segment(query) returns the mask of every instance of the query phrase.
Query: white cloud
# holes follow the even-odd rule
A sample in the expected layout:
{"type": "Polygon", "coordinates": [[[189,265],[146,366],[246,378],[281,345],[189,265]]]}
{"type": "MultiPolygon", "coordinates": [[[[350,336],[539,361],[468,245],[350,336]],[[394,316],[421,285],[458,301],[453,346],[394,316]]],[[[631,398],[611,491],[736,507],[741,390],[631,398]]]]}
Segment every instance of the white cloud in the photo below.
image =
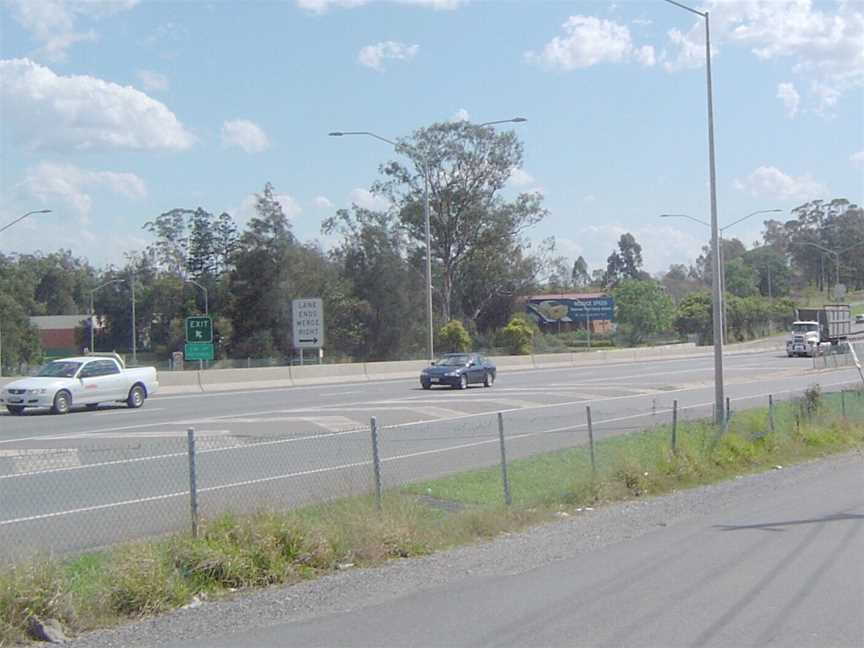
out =
{"type": "Polygon", "coordinates": [[[513,187],[519,188],[528,186],[534,183],[535,179],[532,175],[520,168],[514,168],[512,171],[508,180],[508,184],[513,187]]]}
{"type": "Polygon", "coordinates": [[[583,200],[587,203],[591,203],[596,202],[597,199],[595,195],[591,194],[587,194],[589,195],[584,196],[583,200]]]}
{"type": "Polygon", "coordinates": [[[26,195],[37,199],[45,205],[55,204],[58,200],[75,209],[79,214],[83,224],[88,223],[93,200],[90,192],[103,190],[132,199],[141,199],[147,195],[146,185],[140,177],[132,173],[86,170],[70,164],[60,164],[44,162],[27,171],[26,175],[20,186],[21,191],[26,195]]]}
{"type": "Polygon", "coordinates": [[[358,207],[372,211],[384,211],[390,208],[391,204],[386,198],[373,194],[369,190],[362,188],[356,188],[349,193],[349,202],[358,206],[358,207]]]}
{"type": "Polygon", "coordinates": [[[793,83],[789,82],[778,83],[777,94],[777,98],[781,100],[784,106],[786,116],[791,119],[797,115],[799,108],[800,100],[800,96],[793,83]]]}
{"type": "Polygon", "coordinates": [[[642,26],[648,26],[654,23],[653,22],[653,21],[649,19],[641,18],[637,18],[630,21],[634,24],[642,26]]]}
{"type": "Polygon", "coordinates": [[[316,196],[313,200],[313,204],[316,208],[323,209],[329,209],[333,208],[333,204],[327,197],[323,196],[316,196]]]}
{"type": "Polygon", "coordinates": [[[464,108],[459,108],[450,120],[454,122],[470,121],[471,117],[469,112],[464,108]]]}
{"type": "Polygon", "coordinates": [[[160,73],[154,71],[142,69],[137,72],[136,75],[143,88],[148,91],[167,91],[170,85],[167,77],[160,73]]]}
{"type": "Polygon", "coordinates": [[[129,10],[137,4],[139,0],[101,0],[97,2],[83,2],[79,0],[11,0],[12,14],[18,23],[28,30],[42,46],[38,54],[52,61],[65,61],[68,48],[78,42],[97,40],[97,34],[92,28],[82,32],[78,25],[79,19],[96,20],[114,13],[129,10]]]}
{"type": "Polygon", "coordinates": [[[365,46],[359,51],[357,59],[361,65],[380,71],[384,69],[383,65],[385,60],[397,60],[410,61],[415,57],[419,49],[419,44],[408,45],[403,43],[391,41],[386,41],[371,45],[365,46]]]}
{"type": "MultiPolygon", "coordinates": [[[[759,60],[791,59],[794,72],[809,80],[816,100],[816,111],[830,108],[842,94],[853,88],[864,86],[864,14],[861,3],[844,1],[814,7],[812,0],[741,0],[734,2],[723,0],[708,0],[703,7],[711,15],[712,54],[719,45],[731,44],[748,47],[759,60]]],[[[674,29],[668,33],[670,53],[664,52],[667,70],[671,71],[704,65],[704,22],[700,17],[686,34],[674,29]]]]}
{"type": "Polygon", "coordinates": [[[76,150],[80,151],[121,149],[182,151],[190,148],[195,139],[164,104],[129,86],[122,86],[86,75],[60,76],[48,68],[27,59],[0,60],[0,97],[4,110],[4,120],[21,143],[30,150],[49,149],[61,151],[76,150]]]}
{"type": "Polygon", "coordinates": [[[786,174],[774,166],[760,166],[746,178],[742,180],[735,180],[734,184],[737,189],[750,192],[752,196],[769,197],[784,200],[808,200],[818,198],[828,193],[827,187],[823,184],[818,182],[808,175],[795,177],[786,174]]]}
{"type": "MultiPolygon", "coordinates": [[[[225,210],[233,216],[236,223],[242,228],[257,214],[255,207],[257,202],[257,194],[249,194],[243,199],[238,207],[225,210]]],[[[296,218],[304,211],[299,203],[292,195],[285,193],[278,193],[273,196],[282,208],[284,214],[291,220],[296,218]]]]}
{"type": "MultiPolygon", "coordinates": [[[[372,3],[372,0],[296,0],[297,7],[315,13],[323,13],[327,11],[331,8],[346,8],[350,9],[367,5],[372,3]]],[[[468,0],[387,0],[392,4],[417,6],[439,10],[453,10],[466,3],[468,0]]]]}
{"type": "Polygon", "coordinates": [[[864,166],[864,150],[855,153],[850,156],[850,161],[853,165],[860,166],[864,166]]]}
{"type": "Polygon", "coordinates": [[[267,150],[270,146],[270,142],[265,132],[256,124],[250,120],[242,119],[228,120],[223,123],[221,134],[223,146],[228,147],[236,147],[241,149],[248,153],[259,153],[267,150]]]}
{"type": "Polygon", "coordinates": [[[620,63],[635,61],[645,66],[653,66],[655,62],[654,48],[650,46],[634,47],[628,27],[612,21],[589,16],[576,15],[569,17],[562,27],[564,35],[555,37],[545,45],[541,53],[530,51],[525,54],[526,60],[540,63],[565,70],[584,68],[603,63],[620,63]]]}

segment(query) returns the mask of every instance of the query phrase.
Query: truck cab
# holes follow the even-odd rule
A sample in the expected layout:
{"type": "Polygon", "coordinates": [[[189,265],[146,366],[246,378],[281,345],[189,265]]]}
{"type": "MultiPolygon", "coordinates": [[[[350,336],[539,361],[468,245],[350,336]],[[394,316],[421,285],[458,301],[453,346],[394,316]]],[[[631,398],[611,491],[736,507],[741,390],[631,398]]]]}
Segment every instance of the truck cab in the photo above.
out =
{"type": "Polygon", "coordinates": [[[830,342],[824,342],[821,338],[821,329],[820,324],[816,321],[794,321],[792,328],[792,333],[786,344],[787,357],[800,356],[814,356],[818,354],[823,344],[830,345],[830,342]]]}

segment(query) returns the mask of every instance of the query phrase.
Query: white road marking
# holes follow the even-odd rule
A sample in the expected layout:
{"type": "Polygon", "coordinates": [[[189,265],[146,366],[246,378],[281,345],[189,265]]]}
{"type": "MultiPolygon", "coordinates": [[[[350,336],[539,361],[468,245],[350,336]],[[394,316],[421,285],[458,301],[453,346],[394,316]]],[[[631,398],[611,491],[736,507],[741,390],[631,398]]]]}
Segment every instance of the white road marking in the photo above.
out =
{"type": "Polygon", "coordinates": [[[134,409],[120,406],[106,411],[97,411],[91,416],[100,416],[115,415],[120,413],[127,414],[145,412],[149,412],[162,411],[167,408],[146,408],[148,409],[138,408],[134,409]]]}

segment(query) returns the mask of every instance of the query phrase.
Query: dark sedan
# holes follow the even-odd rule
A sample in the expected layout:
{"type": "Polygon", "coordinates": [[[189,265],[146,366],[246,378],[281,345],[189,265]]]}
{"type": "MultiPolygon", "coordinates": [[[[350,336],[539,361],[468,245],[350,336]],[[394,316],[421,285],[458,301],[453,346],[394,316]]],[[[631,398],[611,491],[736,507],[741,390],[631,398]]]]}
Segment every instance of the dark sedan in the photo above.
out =
{"type": "Polygon", "coordinates": [[[486,387],[491,387],[494,383],[496,376],[496,367],[486,359],[483,355],[474,353],[454,353],[443,355],[429,367],[421,371],[420,382],[423,389],[429,389],[434,385],[447,385],[453,388],[466,389],[469,384],[482,384],[486,387]]]}

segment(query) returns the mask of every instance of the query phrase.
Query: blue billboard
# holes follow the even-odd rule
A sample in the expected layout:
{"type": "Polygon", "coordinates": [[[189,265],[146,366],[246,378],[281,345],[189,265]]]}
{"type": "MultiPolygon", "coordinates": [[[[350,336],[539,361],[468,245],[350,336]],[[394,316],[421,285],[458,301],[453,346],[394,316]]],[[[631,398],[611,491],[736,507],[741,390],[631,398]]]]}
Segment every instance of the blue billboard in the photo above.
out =
{"type": "Polygon", "coordinates": [[[593,297],[579,298],[546,296],[529,298],[526,307],[529,313],[534,314],[539,320],[541,324],[568,323],[587,324],[588,320],[593,321],[614,320],[614,299],[607,295],[600,295],[593,297]]]}

